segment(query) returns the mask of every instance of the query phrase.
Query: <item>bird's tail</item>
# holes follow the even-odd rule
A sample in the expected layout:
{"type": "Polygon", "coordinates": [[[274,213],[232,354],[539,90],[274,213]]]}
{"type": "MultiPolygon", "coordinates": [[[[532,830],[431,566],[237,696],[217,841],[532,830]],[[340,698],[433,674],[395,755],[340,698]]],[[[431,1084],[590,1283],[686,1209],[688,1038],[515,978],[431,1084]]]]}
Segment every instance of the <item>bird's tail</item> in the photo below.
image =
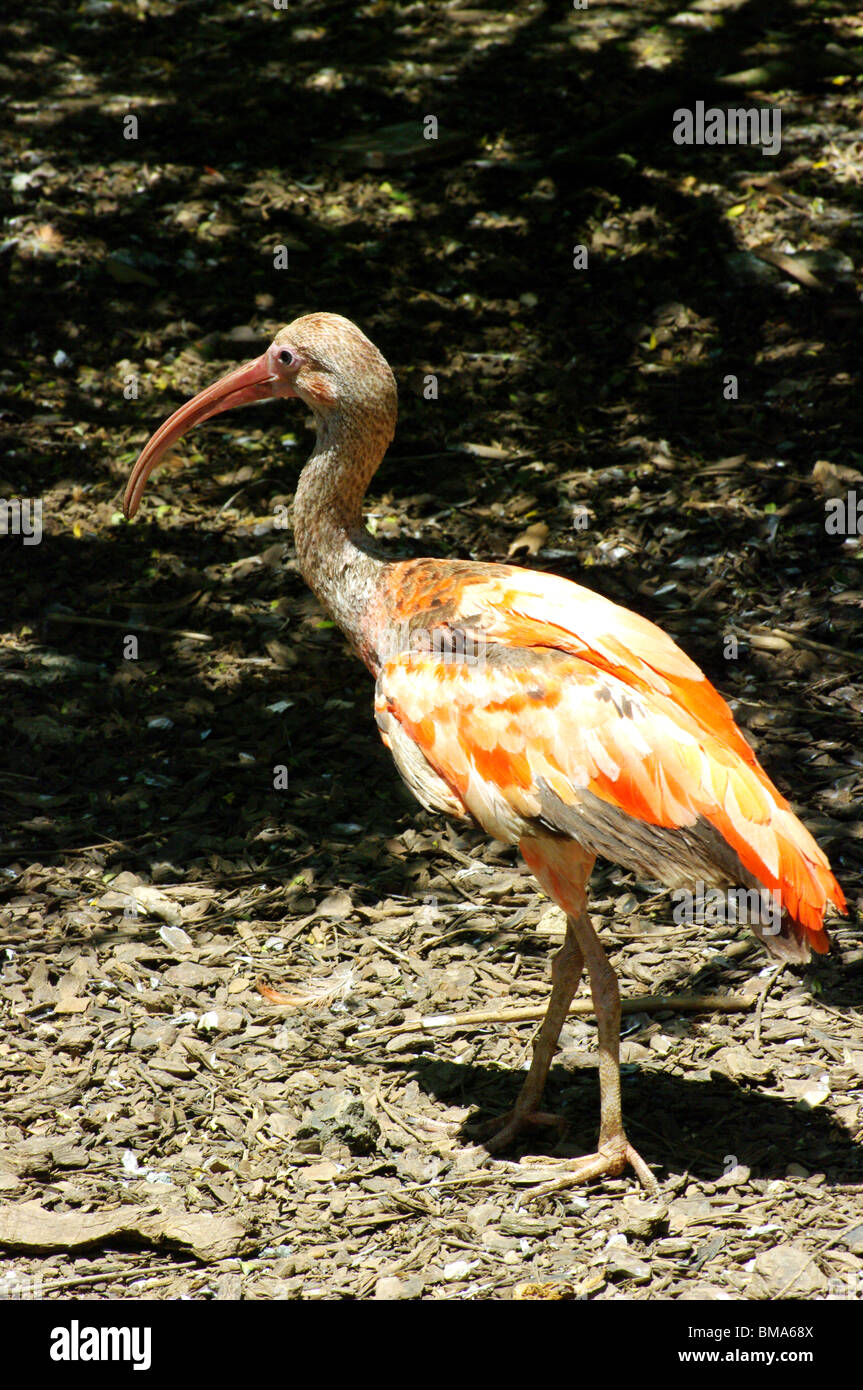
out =
{"type": "Polygon", "coordinates": [[[826,856],[757,763],[737,770],[739,780],[757,779],[762,795],[766,790],[772,803],[769,821],[750,819],[742,813],[741,803],[746,804],[745,797],[737,796],[733,813],[729,814],[727,797],[723,809],[710,808],[706,815],[735,851],[746,870],[770,893],[777,904],[779,921],[765,925],[753,921],[752,930],[772,955],[788,961],[805,962],[810,958],[810,951],[825,955],[830,949],[830,939],[824,927],[824,916],[829,904],[844,913],[847,909],[843,892],[832,872],[826,856]]]}

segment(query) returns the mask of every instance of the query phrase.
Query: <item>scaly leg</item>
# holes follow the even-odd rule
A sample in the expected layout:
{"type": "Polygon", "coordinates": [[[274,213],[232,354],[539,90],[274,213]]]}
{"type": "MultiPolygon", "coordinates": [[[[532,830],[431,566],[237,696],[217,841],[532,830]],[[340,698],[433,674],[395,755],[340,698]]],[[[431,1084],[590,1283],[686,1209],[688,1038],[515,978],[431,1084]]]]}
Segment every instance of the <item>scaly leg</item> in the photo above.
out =
{"type": "Polygon", "coordinates": [[[616,1176],[623,1172],[627,1164],[631,1165],[642,1184],[651,1192],[656,1191],[657,1184],[650,1170],[628,1140],[622,1123],[619,1053],[620,998],[616,976],[585,910],[573,923],[574,933],[587,964],[598,1030],[601,1119],[597,1153],[575,1160],[564,1182],[566,1186],[607,1174],[616,1176]]]}
{"type": "Polygon", "coordinates": [[[563,1125],[562,1119],[538,1109],[561,1029],[566,1017],[583,969],[583,955],[576,938],[572,920],[568,918],[565,940],[552,965],[552,992],[544,1019],[535,1041],[531,1065],[513,1109],[503,1116],[475,1127],[472,1133],[483,1138],[489,1152],[496,1152],[508,1146],[523,1128],[532,1125],[563,1125]]]}
{"type": "Polygon", "coordinates": [[[524,837],[520,843],[521,854],[547,894],[567,912],[567,930],[563,948],[554,961],[552,997],[536,1043],[532,1065],[513,1110],[499,1122],[487,1146],[492,1152],[506,1147],[526,1124],[551,1120],[536,1110],[566,1014],[583,966],[587,965],[598,1029],[601,1118],[598,1151],[568,1164],[566,1176],[546,1186],[549,1192],[606,1174],[619,1175],[630,1163],[642,1184],[651,1192],[657,1191],[654,1177],[636,1150],[629,1143],[622,1124],[619,1061],[620,1000],[616,977],[588,917],[586,893],[594,856],[572,839],[543,837],[524,837]]]}

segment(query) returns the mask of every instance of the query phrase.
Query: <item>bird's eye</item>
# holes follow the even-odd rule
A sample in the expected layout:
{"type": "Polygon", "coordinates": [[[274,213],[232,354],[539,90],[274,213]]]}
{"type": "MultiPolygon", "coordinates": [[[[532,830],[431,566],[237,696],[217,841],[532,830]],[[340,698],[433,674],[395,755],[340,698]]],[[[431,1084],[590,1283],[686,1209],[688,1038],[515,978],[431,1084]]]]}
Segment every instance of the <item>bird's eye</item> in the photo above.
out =
{"type": "Polygon", "coordinates": [[[294,354],[289,349],[283,348],[278,355],[278,360],[281,365],[290,366],[294,363],[294,354]]]}

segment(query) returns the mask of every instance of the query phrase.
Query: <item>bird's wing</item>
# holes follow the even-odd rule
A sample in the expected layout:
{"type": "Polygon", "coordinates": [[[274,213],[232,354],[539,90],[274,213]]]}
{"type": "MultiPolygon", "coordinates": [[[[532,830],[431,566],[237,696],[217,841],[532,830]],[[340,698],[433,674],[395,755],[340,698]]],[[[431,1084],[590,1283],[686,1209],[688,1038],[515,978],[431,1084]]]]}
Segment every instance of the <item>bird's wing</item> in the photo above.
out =
{"type": "Polygon", "coordinates": [[[468,583],[440,628],[424,626],[422,649],[397,652],[380,668],[376,712],[404,776],[426,805],[443,806],[443,794],[423,797],[409,762],[430,767],[438,784],[493,835],[515,841],[539,823],[580,840],[588,849],[674,884],[696,877],[734,879],[739,872],[779,894],[791,918],[806,927],[813,946],[827,948],[821,925],[827,900],[842,908],[843,898],[822,852],[770,782],[734,724],[729,708],[694,665],[659,628],[567,581],[510,569],[504,576],[468,583]],[[460,620],[469,643],[452,642],[460,620]]]}
{"type": "Polygon", "coordinates": [[[697,724],[722,738],[745,762],[756,764],[755,756],[737,727],[729,707],[704,674],[663,630],[639,615],[562,577],[508,566],[501,575],[465,588],[464,605],[480,605],[487,638],[518,646],[547,647],[572,653],[598,669],[617,676],[632,689],[669,697],[697,724]]]}

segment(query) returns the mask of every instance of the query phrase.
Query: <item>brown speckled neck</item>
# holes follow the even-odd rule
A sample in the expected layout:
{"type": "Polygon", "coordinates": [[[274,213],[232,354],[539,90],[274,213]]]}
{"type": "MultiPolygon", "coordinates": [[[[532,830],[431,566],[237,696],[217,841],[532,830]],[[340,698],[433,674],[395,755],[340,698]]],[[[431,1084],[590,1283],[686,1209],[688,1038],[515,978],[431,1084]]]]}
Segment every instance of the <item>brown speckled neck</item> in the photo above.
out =
{"type": "Polygon", "coordinates": [[[304,579],[373,672],[379,667],[377,634],[372,619],[374,594],[382,582],[386,564],[365,526],[361,510],[365,493],[395,431],[395,396],[394,385],[379,404],[347,407],[316,417],[318,435],[315,449],[304,467],[296,490],[293,513],[298,563],[304,579]]]}

